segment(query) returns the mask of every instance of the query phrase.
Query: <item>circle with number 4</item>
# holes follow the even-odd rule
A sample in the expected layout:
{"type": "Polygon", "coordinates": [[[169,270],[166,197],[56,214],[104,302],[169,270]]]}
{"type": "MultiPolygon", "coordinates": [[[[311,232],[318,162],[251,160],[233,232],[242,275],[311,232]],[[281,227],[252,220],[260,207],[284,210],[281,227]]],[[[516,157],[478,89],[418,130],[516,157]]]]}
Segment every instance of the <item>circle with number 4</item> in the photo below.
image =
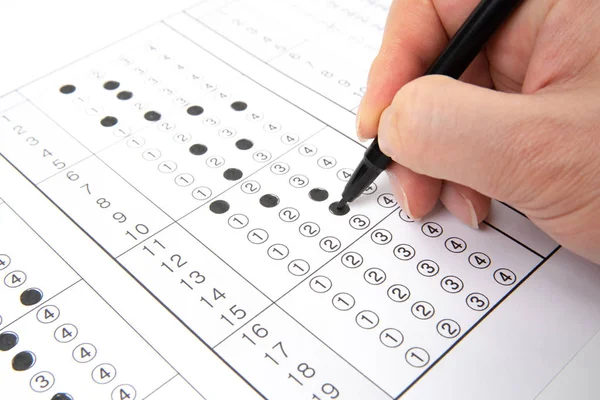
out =
{"type": "Polygon", "coordinates": [[[89,343],[82,343],[76,347],[73,351],[72,355],[75,361],[82,363],[86,363],[94,359],[97,353],[95,346],[89,343]]]}
{"type": "Polygon", "coordinates": [[[104,363],[99,365],[95,367],[91,374],[92,378],[96,383],[101,384],[106,384],[112,381],[116,376],[116,371],[115,367],[108,363],[104,363]]]}
{"type": "Polygon", "coordinates": [[[333,297],[332,302],[333,306],[337,309],[341,311],[346,311],[351,309],[355,304],[355,300],[353,296],[347,293],[338,293],[333,297]]]}
{"type": "Polygon", "coordinates": [[[319,158],[317,162],[318,166],[324,169],[328,169],[332,168],[336,165],[336,161],[335,158],[328,156],[324,156],[320,158],[319,158]]]}
{"type": "Polygon", "coordinates": [[[504,268],[503,268],[496,270],[494,273],[494,278],[496,282],[504,286],[509,286],[515,283],[516,281],[516,275],[511,270],[504,268]]]}
{"type": "Polygon", "coordinates": [[[15,288],[20,286],[25,282],[27,278],[26,274],[22,271],[13,271],[6,275],[6,276],[4,280],[5,285],[9,287],[10,288],[15,288]]]}
{"type": "Polygon", "coordinates": [[[382,331],[380,335],[380,339],[381,343],[387,347],[391,348],[395,348],[400,346],[403,342],[404,338],[402,334],[399,330],[393,328],[389,328],[382,331]]]}
{"type": "Polygon", "coordinates": [[[317,276],[311,279],[309,284],[312,290],[318,293],[324,293],[330,290],[332,286],[332,283],[330,279],[324,276],[317,276]]]}
{"type": "Polygon", "coordinates": [[[127,384],[123,384],[116,387],[113,391],[111,395],[111,400],[135,400],[137,394],[135,388],[131,385],[127,384]]]}
{"type": "Polygon", "coordinates": [[[304,144],[306,145],[301,145],[298,149],[299,153],[304,156],[309,157],[310,157],[314,156],[317,152],[317,148],[313,145],[309,144],[304,144]]]}
{"type": "Polygon", "coordinates": [[[358,313],[356,317],[356,322],[361,328],[366,329],[372,329],[377,326],[379,322],[379,318],[375,312],[369,310],[365,310],[358,313]]]}
{"type": "Polygon", "coordinates": [[[445,246],[450,252],[457,253],[461,253],[465,251],[467,247],[467,245],[465,241],[459,238],[455,237],[450,237],[452,238],[448,238],[445,242],[445,246]]]}
{"type": "Polygon", "coordinates": [[[72,324],[64,324],[55,329],[54,336],[57,341],[61,343],[67,343],[73,340],[77,336],[78,332],[77,327],[72,324]]]}
{"type": "Polygon", "coordinates": [[[10,265],[11,261],[11,259],[8,255],[4,254],[0,254],[0,270],[2,270],[6,268],[10,265]]]}
{"type": "Polygon", "coordinates": [[[59,317],[60,313],[59,309],[53,305],[46,305],[38,310],[36,315],[39,322],[46,324],[54,322],[59,317]]]}
{"type": "Polygon", "coordinates": [[[391,208],[397,205],[397,202],[391,193],[386,193],[379,196],[377,201],[380,206],[386,208],[391,208]]]}
{"type": "Polygon", "coordinates": [[[434,222],[427,222],[421,226],[422,233],[429,237],[434,238],[439,237],[443,232],[443,231],[442,227],[438,224],[434,222]]]}
{"type": "Polygon", "coordinates": [[[353,173],[353,171],[352,169],[344,168],[338,171],[336,175],[338,179],[344,182],[346,182],[349,180],[353,173]]]}
{"type": "Polygon", "coordinates": [[[32,377],[30,381],[30,386],[33,391],[40,393],[48,391],[54,385],[55,379],[52,373],[47,371],[39,372],[32,377]]]}
{"type": "Polygon", "coordinates": [[[484,269],[490,266],[491,264],[491,260],[489,256],[484,253],[478,252],[474,252],[476,253],[472,253],[469,257],[469,263],[474,267],[480,269],[484,269]]]}
{"type": "Polygon", "coordinates": [[[488,298],[484,295],[480,293],[472,293],[467,296],[466,301],[467,305],[472,309],[476,311],[482,311],[488,308],[489,304],[488,298]]]}
{"type": "Polygon", "coordinates": [[[423,367],[428,364],[430,358],[428,353],[423,348],[413,347],[406,352],[405,358],[408,363],[412,366],[418,368],[423,367]]]}

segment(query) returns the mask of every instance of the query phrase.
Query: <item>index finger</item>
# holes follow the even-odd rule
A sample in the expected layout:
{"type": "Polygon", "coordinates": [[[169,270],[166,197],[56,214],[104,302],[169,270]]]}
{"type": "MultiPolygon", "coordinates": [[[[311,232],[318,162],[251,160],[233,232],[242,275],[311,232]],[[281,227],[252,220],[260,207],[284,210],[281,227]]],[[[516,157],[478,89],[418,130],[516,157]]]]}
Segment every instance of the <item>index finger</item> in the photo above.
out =
{"type": "Polygon", "coordinates": [[[448,41],[448,36],[452,36],[475,6],[479,0],[394,0],[389,11],[381,47],[370,69],[366,91],[357,114],[357,135],[362,138],[372,138],[376,136],[380,116],[384,109],[389,106],[398,90],[405,84],[421,76],[443,49],[448,41]]]}

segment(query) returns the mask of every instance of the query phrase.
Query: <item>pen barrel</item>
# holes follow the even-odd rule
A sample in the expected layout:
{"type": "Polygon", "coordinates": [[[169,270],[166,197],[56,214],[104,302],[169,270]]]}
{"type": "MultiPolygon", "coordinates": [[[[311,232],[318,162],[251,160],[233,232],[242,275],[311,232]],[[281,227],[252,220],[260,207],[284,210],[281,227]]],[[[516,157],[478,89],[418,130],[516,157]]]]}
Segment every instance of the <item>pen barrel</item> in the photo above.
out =
{"type": "Polygon", "coordinates": [[[494,33],[523,0],[482,0],[473,11],[449,42],[446,48],[431,65],[424,75],[445,75],[457,79],[461,76],[494,33]]]}

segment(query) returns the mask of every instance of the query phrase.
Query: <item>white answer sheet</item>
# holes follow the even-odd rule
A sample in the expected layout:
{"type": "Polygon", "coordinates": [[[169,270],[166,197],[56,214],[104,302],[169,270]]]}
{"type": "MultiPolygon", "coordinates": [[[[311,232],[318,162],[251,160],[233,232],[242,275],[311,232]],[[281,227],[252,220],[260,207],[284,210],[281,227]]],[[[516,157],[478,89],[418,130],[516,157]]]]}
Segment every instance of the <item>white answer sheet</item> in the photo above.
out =
{"type": "Polygon", "coordinates": [[[342,399],[521,398],[559,398],[558,393],[570,392],[568,375],[584,367],[598,346],[586,345],[600,329],[600,270],[567,252],[511,207],[495,201],[489,217],[477,231],[462,225],[440,206],[422,221],[411,220],[396,202],[384,174],[342,214],[330,211],[366,147],[354,135],[354,114],[365,90],[366,74],[380,42],[390,1],[206,0],[148,26],[3,95],[0,100],[0,398],[33,399],[342,399]],[[569,368],[568,363],[582,347],[585,351],[569,368]]]}

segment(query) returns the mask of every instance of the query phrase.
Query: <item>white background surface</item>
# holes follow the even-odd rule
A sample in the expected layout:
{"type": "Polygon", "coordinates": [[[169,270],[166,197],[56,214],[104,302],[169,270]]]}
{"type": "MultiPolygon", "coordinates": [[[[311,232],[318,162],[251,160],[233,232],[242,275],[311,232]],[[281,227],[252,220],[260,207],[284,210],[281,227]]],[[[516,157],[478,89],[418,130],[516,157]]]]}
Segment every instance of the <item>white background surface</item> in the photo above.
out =
{"type": "MultiPolygon", "coordinates": [[[[588,263],[562,249],[528,280],[415,386],[405,396],[409,399],[437,398],[442,387],[448,398],[519,398],[528,399],[538,397],[544,399],[572,398],[583,399],[597,398],[597,373],[600,369],[600,348],[598,336],[591,340],[600,329],[600,267],[588,263]]],[[[20,86],[195,3],[193,0],[147,1],[136,0],[124,1],[107,0],[94,2],[69,0],[41,1],[4,1],[0,2],[0,96],[20,86]]]]}

